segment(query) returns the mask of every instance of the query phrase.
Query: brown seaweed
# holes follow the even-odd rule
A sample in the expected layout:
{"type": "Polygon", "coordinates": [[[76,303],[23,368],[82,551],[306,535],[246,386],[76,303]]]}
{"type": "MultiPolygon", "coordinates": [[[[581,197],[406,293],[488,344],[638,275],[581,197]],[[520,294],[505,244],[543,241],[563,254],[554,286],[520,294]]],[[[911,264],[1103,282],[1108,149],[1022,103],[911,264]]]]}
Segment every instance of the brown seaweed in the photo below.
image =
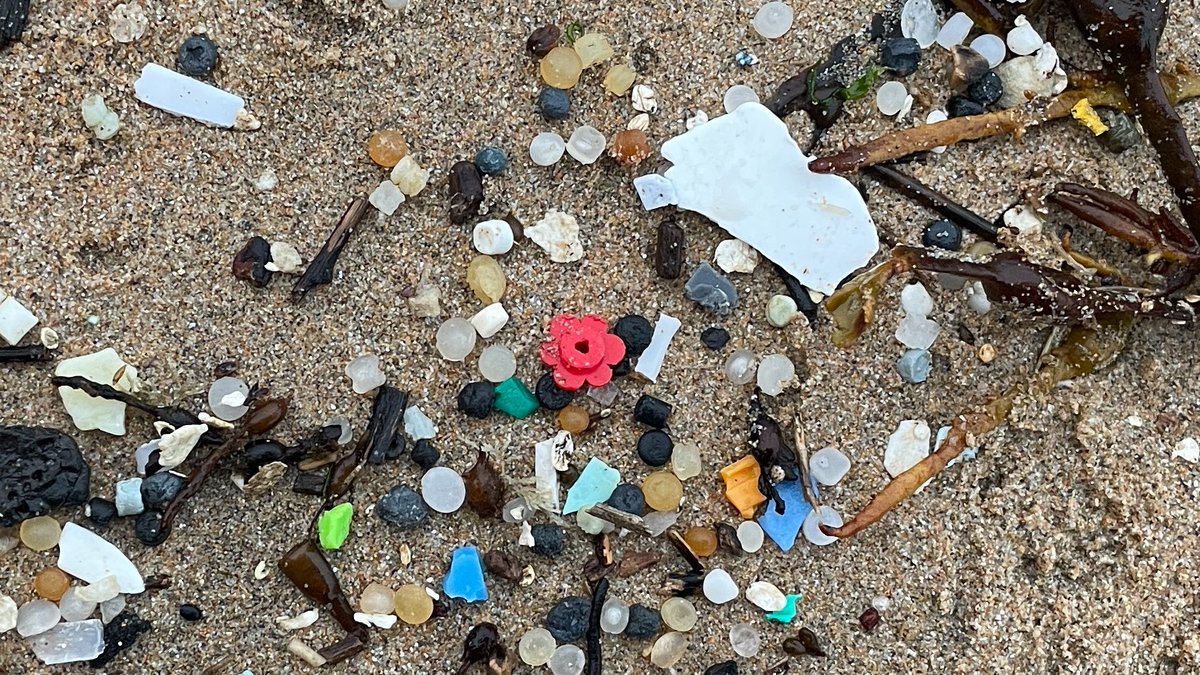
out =
{"type": "Polygon", "coordinates": [[[996,241],[998,229],[995,224],[952,200],[945,195],[925,185],[913,177],[889,166],[879,165],[865,169],[867,174],[912,199],[936,211],[944,217],[990,241],[996,241]]]}
{"type": "MultiPolygon", "coordinates": [[[[56,376],[51,377],[51,385],[77,389],[92,397],[121,402],[151,416],[176,428],[183,426],[203,424],[198,416],[184,409],[174,406],[155,406],[130,393],[119,390],[112,386],[94,382],[81,376],[56,376]]],[[[211,429],[200,438],[202,443],[211,444],[220,443],[222,439],[221,433],[211,429]]]]}
{"type": "Polygon", "coordinates": [[[372,406],[371,417],[366,431],[357,444],[354,450],[338,460],[330,470],[325,489],[325,504],[322,510],[329,508],[337,500],[346,494],[372,454],[376,452],[386,452],[392,445],[400,430],[408,399],[408,392],[383,384],[378,390],[372,406]]]}
{"type": "Polygon", "coordinates": [[[351,657],[365,649],[370,638],[366,626],[354,620],[354,610],[330,564],[314,541],[307,538],[286,553],[278,563],[280,570],[306,597],[324,606],[330,606],[334,617],[348,635],[341,640],[318,651],[327,661],[327,665],[332,665],[351,657]]]}

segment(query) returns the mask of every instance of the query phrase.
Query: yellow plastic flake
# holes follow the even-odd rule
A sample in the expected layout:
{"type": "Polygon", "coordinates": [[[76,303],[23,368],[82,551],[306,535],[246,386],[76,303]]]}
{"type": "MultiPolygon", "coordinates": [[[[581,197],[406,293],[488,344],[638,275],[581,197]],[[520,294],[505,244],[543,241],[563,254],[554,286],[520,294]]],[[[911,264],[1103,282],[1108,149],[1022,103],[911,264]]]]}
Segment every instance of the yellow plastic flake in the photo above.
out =
{"type": "Polygon", "coordinates": [[[1109,127],[1104,123],[1091,105],[1087,98],[1083,98],[1073,107],[1071,113],[1073,118],[1079,121],[1091,131],[1096,137],[1108,131],[1109,127]]]}

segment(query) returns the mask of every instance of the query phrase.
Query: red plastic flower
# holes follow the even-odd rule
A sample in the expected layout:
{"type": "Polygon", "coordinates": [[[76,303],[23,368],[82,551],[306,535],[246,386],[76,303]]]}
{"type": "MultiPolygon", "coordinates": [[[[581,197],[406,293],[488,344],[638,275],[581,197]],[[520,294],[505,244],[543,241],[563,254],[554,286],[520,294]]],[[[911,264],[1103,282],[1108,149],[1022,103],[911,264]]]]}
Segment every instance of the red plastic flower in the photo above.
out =
{"type": "Polygon", "coordinates": [[[540,353],[542,361],[553,369],[553,377],[557,386],[566,391],[577,391],[586,383],[595,387],[602,387],[612,380],[612,367],[620,362],[625,356],[626,346],[620,338],[609,333],[606,321],[599,316],[588,315],[581,318],[563,314],[552,319],[549,330],[552,339],[542,344],[540,353]]]}

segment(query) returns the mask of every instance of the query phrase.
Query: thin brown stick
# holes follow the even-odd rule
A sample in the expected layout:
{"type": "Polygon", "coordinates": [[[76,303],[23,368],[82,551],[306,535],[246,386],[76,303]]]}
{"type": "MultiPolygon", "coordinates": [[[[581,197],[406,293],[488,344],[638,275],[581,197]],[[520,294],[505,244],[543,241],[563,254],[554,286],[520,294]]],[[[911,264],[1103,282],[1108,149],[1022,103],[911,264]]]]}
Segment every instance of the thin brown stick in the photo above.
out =
{"type": "Polygon", "coordinates": [[[352,233],[365,214],[368,206],[367,200],[360,197],[352,201],[329,236],[321,250],[312,260],[292,289],[292,301],[298,303],[316,286],[330,284],[333,278],[333,270],[343,249],[348,242],[352,233]]]}

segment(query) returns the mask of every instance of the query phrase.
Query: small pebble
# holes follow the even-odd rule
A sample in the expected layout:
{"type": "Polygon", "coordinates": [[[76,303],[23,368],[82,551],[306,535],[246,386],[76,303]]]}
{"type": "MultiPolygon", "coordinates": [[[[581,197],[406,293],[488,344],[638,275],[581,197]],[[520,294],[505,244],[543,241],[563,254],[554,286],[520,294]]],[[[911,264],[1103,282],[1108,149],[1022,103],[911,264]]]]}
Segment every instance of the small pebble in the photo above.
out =
{"type": "Polygon", "coordinates": [[[540,114],[547,120],[552,121],[565,119],[569,116],[571,107],[569,95],[565,91],[551,87],[545,87],[539,94],[537,102],[540,114]]]}
{"type": "Polygon", "coordinates": [[[916,40],[912,38],[901,37],[884,41],[880,48],[880,62],[883,67],[887,68],[899,77],[907,77],[918,69],[921,59],[921,49],[916,40]]]}
{"type": "Polygon", "coordinates": [[[102,526],[107,525],[118,516],[115,504],[110,500],[100,497],[94,497],[87,503],[87,516],[94,524],[102,526]]]}
{"type": "Polygon", "coordinates": [[[665,427],[672,410],[672,406],[664,401],[648,394],[643,394],[634,406],[634,416],[637,421],[648,426],[658,429],[665,427]]]}
{"type": "Polygon", "coordinates": [[[526,49],[528,53],[535,57],[540,58],[544,57],[553,49],[559,45],[561,38],[561,29],[555,25],[549,24],[535,29],[528,37],[526,41],[526,49]]]}
{"type": "Polygon", "coordinates": [[[550,166],[556,164],[563,156],[566,151],[566,145],[563,139],[559,134],[551,132],[543,132],[535,136],[530,145],[529,152],[531,160],[538,166],[550,166]]]}
{"type": "Polygon", "coordinates": [[[723,105],[726,112],[731,113],[744,103],[758,103],[760,100],[757,94],[748,86],[739,84],[731,87],[726,91],[723,97],[723,105]]]}
{"type": "Polygon", "coordinates": [[[199,621],[204,618],[203,612],[197,606],[190,604],[181,604],[179,607],[179,611],[180,617],[186,621],[192,622],[199,621]]]}
{"type": "Polygon", "coordinates": [[[607,139],[595,127],[585,125],[576,129],[568,140],[566,146],[566,151],[574,158],[582,164],[589,165],[595,162],[603,153],[607,145],[607,139]]]}
{"type": "Polygon", "coordinates": [[[201,34],[188,37],[179,48],[177,56],[177,67],[180,72],[193,77],[207,77],[216,66],[219,58],[217,46],[205,35],[201,34]]]}
{"type": "Polygon", "coordinates": [[[427,471],[437,465],[440,460],[440,453],[432,443],[427,439],[416,440],[411,455],[412,460],[425,471],[427,471]]]}
{"type": "Polygon", "coordinates": [[[758,34],[767,39],[776,39],[781,37],[791,28],[794,18],[794,13],[790,6],[783,2],[773,1],[763,4],[756,13],[753,20],[753,27],[758,34]]]}
{"type": "Polygon", "coordinates": [[[660,613],[656,610],[640,604],[635,604],[629,607],[629,615],[627,624],[623,632],[625,636],[637,639],[645,639],[653,636],[659,632],[662,624],[660,613]]]}
{"type": "Polygon", "coordinates": [[[756,269],[760,259],[760,254],[752,247],[739,239],[728,239],[720,242],[715,249],[714,260],[718,267],[727,273],[751,273],[756,269]]]}
{"type": "Polygon", "coordinates": [[[658,429],[653,429],[642,434],[637,443],[637,451],[640,458],[649,466],[658,467],[664,466],[670,459],[674,444],[672,440],[668,434],[658,429]]]}
{"type": "Polygon", "coordinates": [[[507,154],[500,148],[493,146],[486,146],[477,153],[475,160],[475,165],[482,174],[494,176],[503,173],[508,166],[509,162],[507,154]]]}
{"type": "Polygon", "coordinates": [[[952,251],[957,251],[961,249],[963,236],[962,228],[954,222],[947,220],[934,220],[925,229],[922,236],[922,245],[926,247],[934,247],[952,251]]]}
{"type": "Polygon", "coordinates": [[[147,477],[142,480],[140,488],[143,505],[147,508],[163,508],[178,494],[185,484],[184,478],[172,473],[163,471],[147,477]]]}
{"type": "Polygon", "coordinates": [[[685,632],[690,631],[696,624],[698,620],[698,613],[693,603],[688,599],[681,597],[673,597],[666,600],[660,608],[660,613],[662,620],[670,629],[685,632]]]}
{"type": "Polygon", "coordinates": [[[658,105],[656,97],[656,92],[650,87],[644,84],[640,84],[633,87],[631,95],[631,102],[634,110],[645,113],[655,113],[658,109],[658,105]]]}
{"type": "Polygon", "coordinates": [[[561,554],[565,547],[565,531],[561,526],[550,524],[538,524],[531,527],[534,543],[532,550],[536,553],[548,557],[555,557],[561,554]]]}
{"type": "Polygon", "coordinates": [[[161,512],[154,510],[146,510],[137,515],[134,526],[135,536],[144,544],[151,546],[155,546],[163,542],[163,535],[161,526],[162,520],[162,516],[161,512]]]}
{"type": "Polygon", "coordinates": [[[1003,83],[1000,77],[994,72],[989,71],[969,85],[966,91],[967,97],[984,107],[993,105],[999,101],[1004,92],[1003,83]]]}
{"type": "Polygon", "coordinates": [[[724,329],[719,327],[709,327],[702,332],[700,336],[701,342],[708,348],[714,351],[720,350],[728,344],[730,337],[729,333],[724,329]]]}
{"type": "Polygon", "coordinates": [[[274,170],[268,168],[261,173],[254,181],[254,187],[261,192],[267,192],[276,188],[279,183],[278,177],[274,170]]]}

